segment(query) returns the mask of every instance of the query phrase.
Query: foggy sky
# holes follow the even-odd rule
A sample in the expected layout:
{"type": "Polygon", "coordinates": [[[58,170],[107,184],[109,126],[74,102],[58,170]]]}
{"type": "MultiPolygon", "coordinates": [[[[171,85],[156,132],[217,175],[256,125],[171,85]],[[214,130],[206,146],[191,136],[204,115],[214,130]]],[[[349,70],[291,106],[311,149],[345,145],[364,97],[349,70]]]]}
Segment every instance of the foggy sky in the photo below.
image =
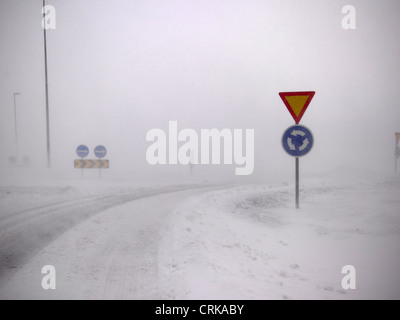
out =
{"type": "MultiPolygon", "coordinates": [[[[56,8],[56,30],[47,31],[52,162],[53,169],[72,170],[76,147],[85,143],[92,150],[100,143],[107,146],[111,169],[156,175],[159,169],[146,164],[146,133],[153,128],[168,129],[168,121],[178,120],[179,129],[255,129],[255,148],[256,156],[254,176],[267,179],[270,174],[292,174],[294,160],[283,151],[281,144],[282,133],[294,122],[277,93],[283,91],[317,91],[301,123],[313,131],[315,141],[314,150],[300,161],[306,172],[327,171],[344,166],[366,168],[379,171],[393,172],[394,133],[400,130],[400,109],[398,90],[400,82],[399,1],[271,0],[145,0],[54,0],[46,2],[56,8]],[[352,4],[357,12],[357,30],[342,29],[342,6],[352,4]]],[[[35,167],[46,168],[45,102],[43,40],[41,0],[0,0],[0,143],[2,172],[8,169],[8,157],[15,154],[13,92],[21,92],[17,99],[17,116],[21,155],[29,155],[35,167]]],[[[234,175],[234,167],[218,167],[219,171],[234,175]]]]}

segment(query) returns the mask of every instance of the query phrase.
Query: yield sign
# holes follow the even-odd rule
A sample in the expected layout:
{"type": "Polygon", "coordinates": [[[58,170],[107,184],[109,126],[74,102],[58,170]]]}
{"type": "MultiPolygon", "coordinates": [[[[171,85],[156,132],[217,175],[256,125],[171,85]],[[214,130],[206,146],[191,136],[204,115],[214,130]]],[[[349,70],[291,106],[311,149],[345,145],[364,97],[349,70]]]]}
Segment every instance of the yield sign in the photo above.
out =
{"type": "Polygon", "coordinates": [[[295,121],[296,124],[298,124],[304,114],[315,94],[315,91],[309,91],[305,92],[280,92],[279,94],[284,103],[295,121]]]}

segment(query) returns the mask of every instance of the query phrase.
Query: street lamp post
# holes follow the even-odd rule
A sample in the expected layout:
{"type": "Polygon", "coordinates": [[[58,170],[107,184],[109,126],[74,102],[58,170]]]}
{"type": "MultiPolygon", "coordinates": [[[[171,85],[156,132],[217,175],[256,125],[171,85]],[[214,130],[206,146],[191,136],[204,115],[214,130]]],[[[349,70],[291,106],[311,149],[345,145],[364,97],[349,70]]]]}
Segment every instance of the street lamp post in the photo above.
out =
{"type": "Polygon", "coordinates": [[[17,92],[15,93],[14,94],[14,109],[15,127],[15,142],[16,154],[16,158],[18,161],[19,153],[18,139],[17,122],[17,115],[16,100],[16,96],[21,94],[17,92]]]}
{"type": "Polygon", "coordinates": [[[43,15],[44,23],[43,27],[44,31],[44,48],[45,70],[45,83],[46,105],[46,127],[47,149],[47,167],[50,168],[51,166],[50,145],[50,134],[49,113],[49,103],[48,84],[48,80],[47,59],[47,43],[46,30],[45,19],[46,13],[44,9],[46,6],[46,2],[47,1],[43,0],[43,15]]]}

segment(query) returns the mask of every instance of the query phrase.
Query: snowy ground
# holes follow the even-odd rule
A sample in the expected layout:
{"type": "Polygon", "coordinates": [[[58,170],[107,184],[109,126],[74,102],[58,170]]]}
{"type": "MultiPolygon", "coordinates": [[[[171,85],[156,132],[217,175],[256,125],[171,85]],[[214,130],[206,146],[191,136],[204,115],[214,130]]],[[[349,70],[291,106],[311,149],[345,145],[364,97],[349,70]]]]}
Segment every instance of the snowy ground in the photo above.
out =
{"type": "Polygon", "coordinates": [[[166,280],[165,287],[170,288],[167,297],[177,299],[400,299],[400,180],[378,183],[367,183],[343,187],[318,182],[304,188],[301,210],[294,209],[293,187],[271,186],[258,186],[238,187],[191,199],[178,208],[165,231],[165,238],[160,249],[162,279],[166,280]],[[341,283],[344,276],[341,272],[344,265],[353,265],[356,269],[356,290],[343,290],[341,283]]]}
{"type": "Polygon", "coordinates": [[[200,183],[170,184],[135,184],[125,181],[82,182],[12,183],[2,182],[0,189],[0,299],[343,299],[400,299],[400,178],[392,176],[386,177],[379,176],[372,179],[361,178],[344,180],[320,177],[301,180],[301,210],[294,209],[293,185],[285,183],[227,186],[211,186],[200,183]],[[43,265],[52,265],[56,268],[57,290],[43,290],[41,285],[43,265]],[[343,290],[341,283],[344,276],[341,272],[344,265],[353,265],[357,272],[357,290],[343,290]]]}

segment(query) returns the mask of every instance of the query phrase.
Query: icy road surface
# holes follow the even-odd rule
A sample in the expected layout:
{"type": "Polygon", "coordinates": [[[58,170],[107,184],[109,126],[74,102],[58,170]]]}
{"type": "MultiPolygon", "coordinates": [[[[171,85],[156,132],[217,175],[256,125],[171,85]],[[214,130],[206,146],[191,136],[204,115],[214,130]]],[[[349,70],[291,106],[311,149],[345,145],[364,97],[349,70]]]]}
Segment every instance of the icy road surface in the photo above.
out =
{"type": "MultiPolygon", "coordinates": [[[[153,223],[152,228],[157,229],[163,217],[162,213],[169,212],[157,196],[177,192],[176,198],[180,198],[179,191],[201,188],[201,185],[171,185],[146,187],[122,187],[117,184],[113,183],[111,188],[97,187],[95,183],[89,185],[85,188],[76,188],[69,186],[34,186],[0,187],[0,203],[1,207],[0,220],[0,298],[8,297],[8,292],[6,284],[10,279],[18,279],[18,273],[36,254],[40,253],[51,243],[65,233],[67,240],[77,230],[71,229],[86,220],[101,213],[109,218],[104,229],[91,230],[91,236],[107,238],[108,248],[102,248],[107,251],[98,252],[99,256],[108,257],[113,250],[110,246],[122,242],[123,229],[139,237],[148,225],[153,223]],[[121,211],[127,210],[130,218],[136,220],[131,224],[125,225],[119,218],[121,211]],[[127,208],[119,205],[135,201],[139,208],[133,207],[127,208]],[[142,207],[140,199],[147,199],[149,205],[146,209],[142,207]],[[109,230],[113,224],[115,229],[109,230]]],[[[32,294],[26,291],[27,287],[24,283],[17,289],[22,291],[11,298],[40,298],[34,284],[32,294]]],[[[71,249],[83,252],[89,243],[82,239],[82,244],[73,243],[71,249]]],[[[68,254],[63,249],[54,254],[66,258],[73,256],[73,252],[68,254]]],[[[88,298],[85,296],[72,296],[68,294],[63,298],[88,298]]],[[[99,216],[94,221],[96,226],[101,220],[99,216]]],[[[34,276],[31,280],[41,279],[43,275],[39,274],[39,278],[34,276]]],[[[135,256],[143,256],[142,252],[138,252],[135,256]]],[[[104,261],[96,261],[100,267],[104,261]]],[[[15,283],[11,280],[11,286],[15,287],[15,283]]],[[[143,245],[149,242],[143,240],[143,245]]],[[[62,276],[57,280],[61,281],[62,276]]],[[[129,245],[134,245],[131,241],[129,245]]],[[[51,264],[52,259],[47,264],[51,264]]]]}
{"type": "Polygon", "coordinates": [[[293,185],[283,183],[216,187],[197,185],[153,185],[134,187],[115,182],[111,184],[103,183],[102,187],[38,186],[0,187],[0,256],[1,260],[0,299],[282,299],[400,299],[400,178],[392,176],[375,179],[303,179],[304,183],[301,187],[301,210],[294,209],[293,185]],[[41,269],[45,265],[53,265],[56,269],[56,290],[43,290],[41,269]],[[341,272],[344,265],[353,265],[356,269],[356,290],[344,290],[341,284],[344,276],[341,272]]]}

